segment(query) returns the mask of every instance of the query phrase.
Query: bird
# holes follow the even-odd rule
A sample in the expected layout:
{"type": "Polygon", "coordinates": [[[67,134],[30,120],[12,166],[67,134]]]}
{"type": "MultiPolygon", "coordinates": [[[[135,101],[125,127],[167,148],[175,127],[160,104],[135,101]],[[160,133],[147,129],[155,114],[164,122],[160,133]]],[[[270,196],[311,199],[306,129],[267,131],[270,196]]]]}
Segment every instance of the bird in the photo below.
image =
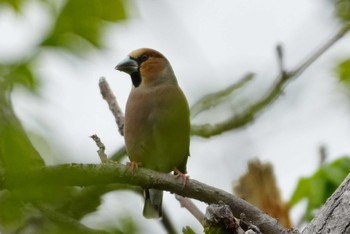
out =
{"type": "MultiPolygon", "coordinates": [[[[173,171],[175,175],[180,176],[184,179],[184,185],[188,176],[184,176],[187,172],[186,168],[187,160],[190,154],[189,150],[190,146],[190,112],[187,100],[181,88],[179,87],[177,79],[170,63],[166,57],[156,50],[148,48],[141,48],[131,52],[125,59],[118,63],[115,69],[126,73],[130,75],[132,83],[132,87],[125,108],[124,133],[124,137],[127,153],[131,162],[142,167],[165,173],[169,173],[173,171]]],[[[144,189],[144,195],[145,201],[143,211],[144,218],[162,218],[162,205],[163,191],[155,189],[144,189]]]]}

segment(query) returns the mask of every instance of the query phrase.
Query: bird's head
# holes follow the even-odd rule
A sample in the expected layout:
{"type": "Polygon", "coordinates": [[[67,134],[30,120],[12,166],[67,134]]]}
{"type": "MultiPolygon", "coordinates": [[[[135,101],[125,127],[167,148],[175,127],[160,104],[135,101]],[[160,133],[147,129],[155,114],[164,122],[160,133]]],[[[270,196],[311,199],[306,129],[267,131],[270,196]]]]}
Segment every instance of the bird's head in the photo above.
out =
{"type": "Polygon", "coordinates": [[[136,50],[132,52],[123,60],[115,67],[115,69],[126,73],[130,75],[133,83],[134,87],[138,87],[141,85],[148,86],[152,86],[165,83],[177,83],[176,78],[173,71],[171,66],[167,59],[159,52],[155,50],[147,48],[142,48],[136,50]]]}

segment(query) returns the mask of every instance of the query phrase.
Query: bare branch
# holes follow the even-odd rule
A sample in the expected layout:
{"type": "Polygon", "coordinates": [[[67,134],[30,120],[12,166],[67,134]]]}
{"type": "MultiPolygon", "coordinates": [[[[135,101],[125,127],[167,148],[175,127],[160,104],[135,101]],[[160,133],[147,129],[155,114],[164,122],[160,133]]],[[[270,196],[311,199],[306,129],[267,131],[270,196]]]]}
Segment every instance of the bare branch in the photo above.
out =
{"type": "Polygon", "coordinates": [[[204,215],[193,202],[189,199],[185,197],[183,197],[179,195],[175,194],[175,197],[179,202],[181,206],[182,207],[186,208],[198,221],[202,224],[203,221],[205,216],[204,215]]]}
{"type": "Polygon", "coordinates": [[[279,68],[280,74],[285,73],[284,58],[284,53],[283,48],[281,44],[278,44],[276,47],[276,51],[278,64],[279,68]]]}
{"type": "Polygon", "coordinates": [[[292,71],[290,72],[290,76],[294,77],[298,77],[299,76],[312,64],[325,52],[330,48],[338,41],[342,38],[349,32],[350,28],[350,24],[346,24],[336,32],[336,34],[327,41],[326,41],[324,45],[323,45],[306,59],[304,62],[292,71]]]}
{"type": "Polygon", "coordinates": [[[105,146],[101,141],[99,137],[95,134],[91,136],[90,136],[95,142],[97,146],[100,149],[97,151],[99,156],[102,163],[105,163],[109,161],[107,155],[105,153],[105,146]]]}
{"type": "Polygon", "coordinates": [[[193,125],[191,131],[192,134],[204,137],[209,137],[220,134],[227,131],[242,127],[251,122],[264,110],[270,105],[283,93],[283,89],[289,81],[298,77],[312,64],[325,52],[333,45],[343,37],[350,29],[350,23],[339,30],[339,31],[322,46],[316,51],[304,62],[292,71],[284,71],[283,64],[282,50],[277,48],[278,52],[277,54],[278,56],[280,71],[281,72],[272,86],[265,96],[250,106],[242,113],[238,115],[230,117],[225,121],[219,123],[213,124],[193,125]]]}
{"type": "Polygon", "coordinates": [[[228,96],[238,89],[242,87],[246,84],[253,79],[254,74],[250,73],[245,75],[242,79],[235,83],[231,85],[225,89],[218,92],[212,93],[204,96],[191,107],[191,118],[193,118],[202,112],[211,108],[217,105],[221,102],[225,100],[228,96]]]}
{"type": "Polygon", "coordinates": [[[100,91],[102,95],[102,96],[106,101],[108,104],[109,108],[111,111],[115,119],[118,126],[119,133],[123,136],[124,134],[123,130],[124,126],[124,115],[120,107],[119,106],[115,96],[110,88],[108,83],[104,77],[101,77],[99,83],[100,91]]]}
{"type": "Polygon", "coordinates": [[[245,234],[248,229],[251,233],[258,234],[262,234],[258,228],[254,226],[250,227],[240,220],[234,217],[231,210],[229,206],[222,202],[217,203],[219,204],[212,204],[208,206],[206,212],[204,225],[205,229],[205,233],[225,233],[229,234],[230,233],[245,234]],[[244,225],[246,229],[242,229],[244,225]]]}
{"type": "Polygon", "coordinates": [[[125,146],[122,147],[113,154],[110,158],[111,160],[119,162],[120,160],[124,158],[127,154],[125,146]]]}
{"type": "Polygon", "coordinates": [[[177,234],[176,228],[175,227],[167,212],[163,210],[161,222],[163,226],[166,231],[166,233],[171,234],[177,234]]]}

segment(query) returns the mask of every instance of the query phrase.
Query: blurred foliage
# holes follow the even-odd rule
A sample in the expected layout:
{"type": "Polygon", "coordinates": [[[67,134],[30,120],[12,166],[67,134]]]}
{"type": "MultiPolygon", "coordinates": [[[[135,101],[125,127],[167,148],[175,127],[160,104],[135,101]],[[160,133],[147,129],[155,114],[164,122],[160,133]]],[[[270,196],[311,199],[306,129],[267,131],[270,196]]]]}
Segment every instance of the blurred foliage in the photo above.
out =
{"type": "Polygon", "coordinates": [[[133,220],[133,219],[128,216],[120,219],[121,227],[119,229],[113,228],[112,233],[121,233],[130,234],[139,233],[140,231],[137,225],[133,220]]]}
{"type": "Polygon", "coordinates": [[[182,229],[183,234],[196,234],[192,229],[191,227],[187,226],[182,229]]]}
{"type": "Polygon", "coordinates": [[[34,91],[37,89],[38,85],[38,80],[35,78],[33,73],[31,69],[32,69],[29,62],[24,62],[20,63],[12,64],[3,65],[5,64],[0,64],[0,83],[2,80],[2,90],[10,90],[14,84],[18,84],[28,89],[29,90],[34,91]]]}
{"type": "MultiPolygon", "coordinates": [[[[335,9],[335,14],[338,19],[344,24],[346,24],[350,23],[350,0],[333,0],[331,1],[335,9]]],[[[342,82],[349,91],[350,87],[350,58],[347,58],[337,64],[336,67],[336,74],[341,82],[342,82]]]]}
{"type": "Polygon", "coordinates": [[[350,88],[350,59],[347,59],[338,64],[336,68],[336,73],[340,80],[346,87],[350,88]]]}
{"type": "MultiPolygon", "coordinates": [[[[36,228],[35,233],[62,233],[66,233],[71,223],[67,221],[68,224],[62,225],[62,220],[58,225],[53,222],[40,212],[33,204],[43,206],[56,212],[60,212],[68,220],[79,220],[85,215],[96,210],[101,203],[100,197],[107,192],[117,189],[119,188],[115,186],[95,187],[84,188],[72,187],[32,187],[28,184],[24,184],[22,189],[10,189],[0,191],[0,230],[6,233],[36,228]],[[31,209],[27,209],[30,205],[31,209]]],[[[35,168],[44,166],[44,162],[29,140],[19,121],[16,117],[8,97],[8,92],[0,92],[0,174],[5,175],[7,186],[19,176],[23,176],[23,173],[28,173],[35,168]]],[[[79,227],[83,230],[81,233],[86,233],[86,228],[79,227]]],[[[69,178],[61,178],[63,180],[69,180],[69,178]]],[[[80,233],[72,227],[76,231],[73,233],[80,233]]]]}
{"type": "Polygon", "coordinates": [[[84,48],[81,46],[85,40],[98,49],[103,45],[103,41],[101,40],[102,32],[106,25],[106,22],[115,22],[126,18],[122,0],[90,0],[88,5],[85,0],[73,0],[67,2],[56,18],[56,22],[53,27],[51,32],[41,45],[59,47],[68,49],[70,52],[78,54],[82,52],[86,52],[84,48]]]}
{"type": "MultiPolygon", "coordinates": [[[[10,89],[13,85],[20,84],[32,91],[37,88],[38,82],[38,78],[34,71],[35,66],[40,66],[40,64],[33,65],[37,58],[46,48],[53,47],[58,50],[62,50],[76,56],[84,56],[94,49],[101,49],[104,45],[103,37],[105,29],[112,23],[118,22],[126,19],[125,4],[123,0],[90,0],[88,5],[85,0],[73,0],[63,1],[61,6],[57,7],[57,1],[32,0],[37,4],[44,4],[49,7],[44,7],[41,9],[46,9],[50,14],[52,22],[47,30],[48,34],[41,37],[41,41],[36,42],[36,47],[32,49],[30,55],[23,55],[22,59],[18,61],[11,61],[11,64],[7,63],[0,64],[0,80],[3,84],[3,88],[10,89]]],[[[0,6],[5,5],[11,6],[17,12],[25,11],[25,6],[24,1],[18,0],[0,0],[0,6]]]]}
{"type": "Polygon", "coordinates": [[[5,170],[7,174],[16,174],[20,170],[28,170],[32,167],[43,166],[44,162],[38,153],[32,145],[28,137],[22,127],[20,121],[16,117],[12,108],[9,98],[7,97],[8,93],[4,91],[3,85],[4,84],[0,83],[0,169],[5,170]]]}
{"type": "MultiPolygon", "coordinates": [[[[11,6],[7,8],[2,8],[3,11],[12,9],[14,14],[20,14],[25,11],[27,4],[46,4],[40,9],[49,11],[52,22],[47,30],[48,34],[41,37],[41,41],[37,42],[35,47],[30,50],[30,54],[25,54],[16,61],[2,61],[0,65],[0,175],[6,176],[6,181],[0,181],[1,185],[6,187],[22,173],[29,173],[32,169],[45,166],[44,161],[32,144],[27,134],[15,114],[11,103],[10,94],[13,86],[20,85],[33,93],[39,88],[39,79],[34,71],[40,66],[38,58],[44,50],[54,47],[57,52],[60,50],[78,56],[84,56],[94,49],[101,49],[104,45],[103,37],[104,31],[110,24],[126,19],[124,0],[92,0],[88,2],[84,0],[50,1],[36,0],[29,1],[13,0],[0,0],[0,7],[11,6]]],[[[71,187],[35,187],[25,184],[22,189],[10,189],[0,191],[0,232],[7,233],[107,233],[103,231],[95,230],[81,224],[79,220],[87,214],[94,212],[101,203],[101,196],[108,192],[118,189],[125,189],[125,187],[113,186],[98,186],[85,188],[71,187]]],[[[125,222],[120,222],[119,228],[114,224],[109,233],[135,233],[137,229],[133,221],[125,218],[125,222]]],[[[70,178],[59,178],[64,181],[70,178]]]]}
{"type": "Polygon", "coordinates": [[[335,8],[335,10],[336,16],[344,22],[349,22],[350,20],[350,0],[334,0],[335,8]]]}
{"type": "Polygon", "coordinates": [[[22,3],[22,0],[0,0],[0,4],[6,4],[13,8],[16,11],[20,11],[22,3]]]}
{"type": "Polygon", "coordinates": [[[275,177],[274,170],[272,164],[262,162],[256,159],[248,161],[248,169],[246,173],[241,176],[234,186],[233,191],[234,194],[260,209],[276,219],[287,228],[291,228],[292,226],[289,215],[289,207],[287,203],[282,199],[277,183],[277,178],[275,177]]]}
{"type": "Polygon", "coordinates": [[[302,200],[307,198],[307,207],[305,213],[305,220],[310,221],[313,217],[313,211],[321,207],[339,186],[347,176],[350,170],[350,157],[342,157],[330,163],[324,164],[312,175],[309,177],[301,178],[298,183],[296,188],[290,200],[290,205],[293,206],[302,200]]]}

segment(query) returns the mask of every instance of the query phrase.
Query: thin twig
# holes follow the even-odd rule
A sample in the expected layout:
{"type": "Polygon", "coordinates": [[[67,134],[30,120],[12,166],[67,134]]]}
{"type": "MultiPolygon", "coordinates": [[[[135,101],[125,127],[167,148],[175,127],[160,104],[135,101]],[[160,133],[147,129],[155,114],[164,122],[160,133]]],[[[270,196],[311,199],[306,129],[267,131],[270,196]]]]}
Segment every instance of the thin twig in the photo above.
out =
{"type": "Polygon", "coordinates": [[[281,74],[285,73],[284,57],[284,53],[283,48],[281,44],[278,44],[276,47],[276,51],[278,64],[280,73],[281,74]]]}
{"type": "Polygon", "coordinates": [[[186,208],[202,225],[203,219],[204,221],[205,216],[193,202],[189,199],[185,197],[183,197],[179,195],[175,194],[175,197],[179,202],[181,206],[182,207],[186,208]]]}
{"type": "Polygon", "coordinates": [[[166,233],[171,234],[177,234],[176,228],[175,227],[170,218],[168,213],[167,212],[163,210],[163,214],[162,217],[161,222],[163,226],[166,231],[166,233]]]}
{"type": "Polygon", "coordinates": [[[110,158],[112,161],[116,161],[118,162],[122,160],[127,154],[127,152],[125,146],[122,147],[113,154],[110,158]]]}
{"type": "Polygon", "coordinates": [[[104,77],[101,77],[99,83],[99,87],[103,98],[105,99],[108,104],[109,108],[111,111],[115,119],[118,126],[119,133],[123,136],[124,134],[123,130],[124,126],[124,115],[120,107],[119,106],[115,96],[110,88],[108,83],[104,77]]]}
{"type": "Polygon", "coordinates": [[[253,73],[247,73],[242,79],[226,88],[217,92],[206,95],[194,104],[192,105],[191,110],[191,118],[193,118],[202,112],[211,108],[212,107],[217,105],[222,102],[230,95],[235,91],[240,88],[247,84],[247,83],[253,79],[254,75],[253,73]]]}
{"type": "MultiPolygon", "coordinates": [[[[295,69],[291,71],[286,71],[279,74],[274,83],[268,92],[259,100],[257,102],[246,108],[244,112],[238,115],[233,116],[222,122],[214,124],[193,125],[191,129],[191,134],[204,137],[209,137],[220,134],[227,131],[242,127],[251,122],[256,118],[256,116],[264,110],[276,100],[283,93],[283,89],[289,81],[298,77],[312,64],[326,51],[333,45],[343,37],[350,29],[350,24],[348,24],[341,28],[335,35],[316,51],[307,59],[299,66],[295,69]]],[[[280,66],[280,70],[285,71],[281,69],[282,63],[280,66]]]]}
{"type": "Polygon", "coordinates": [[[297,77],[299,76],[312,64],[325,52],[331,47],[345,35],[347,34],[350,29],[350,24],[346,24],[339,30],[338,30],[336,34],[327,41],[326,41],[324,45],[323,45],[306,59],[304,62],[292,71],[290,72],[290,76],[297,77]]]}
{"type": "Polygon", "coordinates": [[[97,151],[99,156],[102,163],[105,163],[109,161],[107,155],[105,153],[105,146],[101,141],[99,137],[95,134],[89,137],[92,138],[95,142],[97,146],[100,149],[97,151]]]}
{"type": "Polygon", "coordinates": [[[323,143],[319,148],[319,167],[320,167],[325,164],[325,163],[327,160],[327,149],[325,145],[323,143]]]}

